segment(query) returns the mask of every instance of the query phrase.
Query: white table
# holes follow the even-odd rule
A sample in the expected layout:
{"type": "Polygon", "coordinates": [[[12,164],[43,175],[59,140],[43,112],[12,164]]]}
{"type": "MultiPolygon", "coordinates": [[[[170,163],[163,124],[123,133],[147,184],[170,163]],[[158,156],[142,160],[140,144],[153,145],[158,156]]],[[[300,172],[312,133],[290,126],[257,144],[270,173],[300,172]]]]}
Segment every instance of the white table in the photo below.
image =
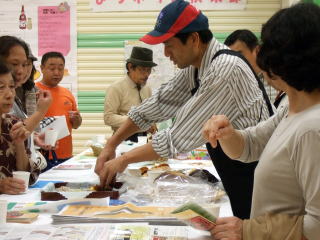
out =
{"type": "MultiPolygon", "coordinates": [[[[87,170],[55,170],[51,169],[44,173],[39,176],[39,180],[50,181],[82,182],[99,183],[99,178],[94,172],[94,166],[96,161],[96,157],[88,157],[87,154],[92,150],[87,148],[87,150],[75,156],[62,164],[92,164],[92,168],[87,170]]],[[[12,195],[0,194],[0,198],[8,201],[9,202],[22,202],[26,203],[31,202],[40,201],[41,197],[40,193],[41,189],[31,189],[29,188],[26,194],[16,195],[12,195]]],[[[228,216],[232,216],[232,213],[229,201],[224,201],[220,206],[220,217],[228,216]]],[[[187,161],[170,160],[168,161],[172,168],[179,169],[190,167],[187,163],[187,161]]],[[[40,214],[38,219],[32,224],[49,224],[52,222],[51,218],[49,214],[40,214]]],[[[117,150],[117,154],[121,154],[121,152],[128,151],[133,148],[139,146],[138,144],[128,145],[122,143],[117,150]]],[[[206,161],[206,164],[209,164],[206,169],[216,176],[218,176],[211,162],[211,166],[210,164],[211,161],[206,161]]],[[[193,168],[196,166],[192,166],[193,168]]]]}

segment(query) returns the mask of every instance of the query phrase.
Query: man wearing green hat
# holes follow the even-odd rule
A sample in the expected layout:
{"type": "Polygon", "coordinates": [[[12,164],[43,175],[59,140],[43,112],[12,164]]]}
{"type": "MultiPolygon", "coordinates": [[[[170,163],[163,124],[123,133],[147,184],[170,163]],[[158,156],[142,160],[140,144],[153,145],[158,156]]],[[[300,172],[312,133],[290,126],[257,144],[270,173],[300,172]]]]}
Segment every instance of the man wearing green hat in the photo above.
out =
{"type": "MultiPolygon", "coordinates": [[[[151,96],[151,89],[146,84],[153,67],[157,65],[157,64],[153,62],[153,53],[151,49],[140,47],[133,47],[130,58],[127,59],[126,64],[127,73],[124,79],[113,84],[106,90],[106,94],[104,108],[104,121],[106,125],[110,126],[114,132],[128,119],[127,114],[132,106],[139,106],[143,100],[151,96]]],[[[137,143],[138,140],[138,135],[146,134],[141,132],[133,135],[126,139],[137,143]]],[[[156,128],[152,127],[149,130],[152,134],[156,128]]]]}

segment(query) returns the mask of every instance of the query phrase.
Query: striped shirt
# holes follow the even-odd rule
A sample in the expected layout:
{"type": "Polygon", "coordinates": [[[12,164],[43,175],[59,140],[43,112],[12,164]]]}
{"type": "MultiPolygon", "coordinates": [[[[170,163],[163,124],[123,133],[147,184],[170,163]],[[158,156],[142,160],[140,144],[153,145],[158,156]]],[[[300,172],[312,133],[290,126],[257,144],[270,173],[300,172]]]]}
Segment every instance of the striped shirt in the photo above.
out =
{"type": "Polygon", "coordinates": [[[146,100],[139,106],[132,108],[128,115],[135,124],[141,129],[145,130],[149,128],[152,123],[166,120],[174,116],[175,120],[171,128],[159,132],[153,135],[152,145],[156,153],[163,157],[173,157],[178,153],[188,152],[202,145],[206,142],[202,135],[202,128],[205,122],[214,114],[224,114],[229,118],[233,126],[237,129],[243,129],[249,126],[254,126],[261,120],[267,119],[269,115],[262,93],[252,72],[246,63],[238,57],[230,55],[224,54],[219,55],[215,60],[211,61],[213,57],[218,50],[228,48],[214,39],[208,45],[207,49],[203,57],[200,68],[198,70],[198,78],[200,82],[200,86],[196,93],[192,96],[191,91],[195,86],[194,75],[195,69],[193,66],[180,70],[173,79],[161,85],[154,93],[151,97],[146,100]]]}

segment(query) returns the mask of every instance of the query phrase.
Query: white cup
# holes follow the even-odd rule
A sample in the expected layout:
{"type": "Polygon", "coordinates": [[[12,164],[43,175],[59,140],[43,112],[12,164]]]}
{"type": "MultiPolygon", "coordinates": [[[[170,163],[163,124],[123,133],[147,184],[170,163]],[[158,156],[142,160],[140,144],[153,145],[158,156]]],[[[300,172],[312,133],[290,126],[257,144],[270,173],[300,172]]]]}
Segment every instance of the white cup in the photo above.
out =
{"type": "Polygon", "coordinates": [[[93,140],[95,143],[99,143],[104,144],[105,142],[105,135],[103,134],[99,134],[93,137],[93,140]]]}
{"type": "Polygon", "coordinates": [[[15,178],[23,180],[25,185],[25,189],[24,194],[27,191],[29,183],[30,173],[31,172],[23,171],[15,171],[11,174],[13,174],[13,178],[15,178]]]}
{"type": "Polygon", "coordinates": [[[45,144],[47,145],[51,145],[53,148],[55,145],[57,140],[58,132],[56,130],[52,129],[48,129],[47,131],[46,129],[45,136],[45,144]]]}
{"type": "Polygon", "coordinates": [[[142,145],[147,144],[147,136],[138,136],[138,143],[142,145]]]}
{"type": "Polygon", "coordinates": [[[7,211],[7,201],[5,200],[0,200],[0,224],[4,224],[6,223],[7,211]]]}

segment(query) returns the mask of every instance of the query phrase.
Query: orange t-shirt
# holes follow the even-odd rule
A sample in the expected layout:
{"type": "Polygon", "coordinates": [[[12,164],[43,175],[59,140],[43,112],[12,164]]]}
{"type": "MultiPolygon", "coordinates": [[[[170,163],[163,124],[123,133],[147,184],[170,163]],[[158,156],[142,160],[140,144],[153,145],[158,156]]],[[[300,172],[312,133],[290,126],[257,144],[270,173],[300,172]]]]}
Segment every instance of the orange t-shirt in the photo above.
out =
{"type": "Polygon", "coordinates": [[[70,135],[63,138],[58,141],[58,147],[55,151],[58,159],[63,159],[72,157],[73,148],[72,145],[72,125],[70,121],[69,115],[69,111],[77,111],[77,107],[75,99],[71,92],[67,89],[63,87],[59,86],[53,88],[46,86],[40,82],[37,82],[36,85],[39,89],[45,90],[49,90],[51,93],[53,101],[47,112],[45,116],[47,117],[60,116],[65,115],[70,135]]]}

